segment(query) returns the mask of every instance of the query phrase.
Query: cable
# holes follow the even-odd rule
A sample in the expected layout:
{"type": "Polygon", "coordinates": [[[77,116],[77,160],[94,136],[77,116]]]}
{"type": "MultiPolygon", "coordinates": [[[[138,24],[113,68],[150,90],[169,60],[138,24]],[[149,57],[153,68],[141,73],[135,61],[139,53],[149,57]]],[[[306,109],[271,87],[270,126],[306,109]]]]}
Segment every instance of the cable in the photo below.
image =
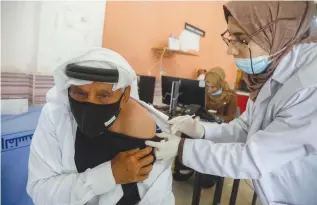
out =
{"type": "MultiPolygon", "coordinates": [[[[148,72],[149,75],[151,75],[153,69],[160,63],[162,63],[162,60],[165,53],[167,49],[165,46],[161,55],[160,54],[160,59],[152,66],[148,72]]],[[[160,71],[162,71],[162,64],[160,67],[160,71]]]]}

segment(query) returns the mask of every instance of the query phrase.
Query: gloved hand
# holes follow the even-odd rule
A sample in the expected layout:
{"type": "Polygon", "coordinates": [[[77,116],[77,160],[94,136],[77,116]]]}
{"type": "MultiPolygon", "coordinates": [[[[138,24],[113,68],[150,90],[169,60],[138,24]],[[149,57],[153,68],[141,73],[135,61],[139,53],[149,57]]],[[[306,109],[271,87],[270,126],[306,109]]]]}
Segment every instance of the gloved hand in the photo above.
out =
{"type": "Polygon", "coordinates": [[[171,125],[171,133],[174,134],[179,131],[193,138],[199,139],[203,138],[203,137],[205,133],[204,127],[201,125],[199,116],[194,119],[188,115],[184,116],[180,116],[173,119],[167,122],[171,125]]]}
{"type": "Polygon", "coordinates": [[[148,146],[154,147],[155,148],[154,152],[157,160],[161,160],[166,161],[171,159],[172,158],[176,157],[178,153],[178,149],[181,138],[172,134],[162,132],[164,133],[158,133],[157,136],[164,139],[159,142],[149,141],[149,140],[144,143],[148,146]]]}

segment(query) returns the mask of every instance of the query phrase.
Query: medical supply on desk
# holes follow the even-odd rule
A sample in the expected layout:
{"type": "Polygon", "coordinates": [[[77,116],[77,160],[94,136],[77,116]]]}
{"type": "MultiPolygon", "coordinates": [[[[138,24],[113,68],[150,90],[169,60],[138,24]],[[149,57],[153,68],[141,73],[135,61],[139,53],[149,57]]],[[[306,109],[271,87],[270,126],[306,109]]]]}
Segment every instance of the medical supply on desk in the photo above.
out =
{"type": "Polygon", "coordinates": [[[2,130],[1,137],[1,147],[2,145],[1,156],[2,159],[1,164],[1,183],[2,187],[1,192],[1,204],[8,205],[33,205],[33,202],[26,192],[26,187],[28,176],[28,161],[31,141],[42,109],[41,105],[36,107],[31,107],[27,113],[16,115],[1,115],[2,130]]]}

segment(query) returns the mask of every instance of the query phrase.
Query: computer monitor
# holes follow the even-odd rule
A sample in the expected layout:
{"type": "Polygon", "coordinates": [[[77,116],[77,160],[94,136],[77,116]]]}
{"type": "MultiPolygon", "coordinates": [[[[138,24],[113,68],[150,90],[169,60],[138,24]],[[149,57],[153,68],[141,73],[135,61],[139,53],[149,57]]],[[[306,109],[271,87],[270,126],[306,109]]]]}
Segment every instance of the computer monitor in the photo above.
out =
{"type": "Polygon", "coordinates": [[[145,76],[139,75],[138,78],[138,91],[140,100],[141,100],[147,103],[152,104],[153,104],[154,94],[156,78],[152,76],[145,76]]]}
{"type": "Polygon", "coordinates": [[[195,80],[182,78],[179,78],[167,76],[162,76],[161,78],[162,92],[162,102],[169,105],[170,103],[171,97],[171,93],[172,85],[173,81],[180,81],[181,83],[179,90],[178,104],[182,106],[184,106],[192,104],[201,105],[199,106],[205,107],[205,87],[200,87],[199,84],[199,80],[195,80]]]}

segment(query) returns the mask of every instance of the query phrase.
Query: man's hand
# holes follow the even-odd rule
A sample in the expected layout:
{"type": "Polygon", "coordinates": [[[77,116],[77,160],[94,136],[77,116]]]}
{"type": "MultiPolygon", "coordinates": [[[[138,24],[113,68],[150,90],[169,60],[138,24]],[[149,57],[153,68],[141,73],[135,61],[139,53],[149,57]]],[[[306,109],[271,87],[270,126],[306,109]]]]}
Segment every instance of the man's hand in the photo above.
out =
{"type": "Polygon", "coordinates": [[[205,133],[204,127],[201,125],[199,116],[194,119],[187,115],[185,116],[181,116],[174,118],[167,122],[170,124],[171,128],[170,127],[171,131],[172,134],[176,134],[178,132],[184,133],[190,137],[198,139],[204,138],[203,137],[205,133]]]}
{"type": "Polygon", "coordinates": [[[149,174],[152,169],[152,163],[154,159],[153,155],[149,155],[153,149],[149,147],[146,148],[141,150],[137,149],[135,149],[124,152],[119,153],[116,157],[111,160],[111,163],[113,175],[116,182],[116,184],[125,184],[143,181],[148,178],[149,174]]]}
{"type": "Polygon", "coordinates": [[[159,142],[150,141],[146,141],[145,144],[152,147],[155,147],[155,155],[157,160],[161,160],[165,161],[173,158],[177,156],[179,144],[181,140],[181,138],[172,134],[162,132],[164,133],[157,133],[157,136],[164,139],[159,142]]]}

